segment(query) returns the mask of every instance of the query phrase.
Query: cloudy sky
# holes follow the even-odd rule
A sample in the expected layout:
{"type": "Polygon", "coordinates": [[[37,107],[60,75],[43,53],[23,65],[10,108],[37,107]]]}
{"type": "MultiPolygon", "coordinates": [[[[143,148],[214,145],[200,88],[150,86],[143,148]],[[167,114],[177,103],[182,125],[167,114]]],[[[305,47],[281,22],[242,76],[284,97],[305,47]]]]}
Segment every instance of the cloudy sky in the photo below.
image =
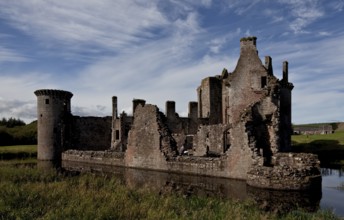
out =
{"type": "Polygon", "coordinates": [[[28,122],[36,118],[36,98],[33,92],[38,89],[59,89],[71,91],[74,95],[72,99],[72,112],[76,115],[91,115],[102,116],[111,115],[111,97],[117,95],[120,109],[130,113],[133,99],[140,98],[157,105],[163,112],[165,100],[175,100],[178,114],[186,115],[188,102],[197,100],[196,89],[202,78],[220,74],[224,67],[233,72],[239,55],[239,42],[241,37],[254,35],[258,37],[257,47],[262,60],[267,54],[273,58],[274,74],[281,79],[282,61],[289,60],[289,79],[294,83],[293,98],[293,123],[327,122],[344,121],[344,0],[197,0],[15,0],[0,0],[0,117],[18,117],[28,122]]]}

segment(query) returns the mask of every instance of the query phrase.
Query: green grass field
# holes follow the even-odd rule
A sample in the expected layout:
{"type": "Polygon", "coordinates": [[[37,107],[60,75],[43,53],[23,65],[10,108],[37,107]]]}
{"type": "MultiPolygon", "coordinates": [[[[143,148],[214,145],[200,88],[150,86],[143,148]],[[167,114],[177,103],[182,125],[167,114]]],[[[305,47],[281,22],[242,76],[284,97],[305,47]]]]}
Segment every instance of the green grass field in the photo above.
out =
{"type": "Polygon", "coordinates": [[[17,159],[36,158],[37,154],[37,145],[17,145],[13,146],[0,146],[0,159],[2,160],[17,159]]]}
{"type": "Polygon", "coordinates": [[[339,144],[337,145],[342,145],[344,149],[344,131],[336,131],[335,133],[331,134],[321,135],[323,134],[311,135],[293,135],[292,137],[292,141],[305,144],[306,143],[310,143],[314,141],[335,141],[339,144]]]}
{"type": "Polygon", "coordinates": [[[0,153],[7,153],[5,152],[16,153],[24,152],[29,153],[36,153],[37,151],[37,145],[15,145],[13,146],[0,146],[0,153]]]}
{"type": "Polygon", "coordinates": [[[319,158],[323,165],[344,165],[344,131],[337,131],[332,134],[320,135],[322,134],[314,135],[292,135],[292,151],[297,152],[304,152],[313,153],[317,154],[319,158]]]}

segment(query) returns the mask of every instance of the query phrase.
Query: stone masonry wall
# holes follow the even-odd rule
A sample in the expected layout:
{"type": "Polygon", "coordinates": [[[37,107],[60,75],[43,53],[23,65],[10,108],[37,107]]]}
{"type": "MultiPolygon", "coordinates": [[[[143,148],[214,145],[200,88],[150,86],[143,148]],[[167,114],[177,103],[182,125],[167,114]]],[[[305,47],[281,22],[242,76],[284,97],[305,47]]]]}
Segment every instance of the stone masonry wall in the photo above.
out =
{"type": "MultiPolygon", "coordinates": [[[[290,134],[288,130],[291,122],[291,91],[293,86],[288,80],[287,62],[284,63],[282,81],[278,80],[273,74],[271,58],[267,57],[265,67],[262,63],[258,55],[255,36],[241,39],[241,47],[240,56],[235,70],[230,74],[225,68],[220,76],[204,78],[198,90],[198,103],[194,102],[189,105],[189,118],[181,118],[175,111],[175,101],[167,101],[166,106],[166,117],[155,105],[145,104],[144,100],[133,100],[133,117],[117,117],[117,98],[114,99],[113,128],[111,117],[102,118],[90,117],[74,117],[72,126],[62,130],[71,130],[71,146],[82,151],[67,150],[62,155],[62,160],[76,161],[100,164],[106,164],[179,173],[183,173],[239,179],[247,180],[249,185],[265,188],[296,190],[302,190],[310,188],[321,179],[318,160],[316,156],[309,154],[280,153],[290,145],[290,134]],[[182,145],[187,152],[180,153],[182,145]],[[116,136],[111,144],[111,134],[116,136]]],[[[64,141],[70,136],[60,135],[64,141]]]]}
{"type": "Polygon", "coordinates": [[[129,133],[128,142],[125,159],[125,165],[129,167],[134,167],[161,170],[167,170],[167,159],[170,157],[176,156],[177,152],[176,148],[176,144],[165,124],[164,126],[162,115],[156,106],[147,104],[144,107],[140,106],[137,107],[134,114],[134,120],[132,128],[129,133]]]}
{"type": "Polygon", "coordinates": [[[37,127],[38,137],[37,135],[38,142],[37,151],[38,155],[37,160],[60,160],[62,151],[68,148],[69,142],[69,127],[67,123],[70,119],[70,100],[73,94],[67,91],[57,90],[44,89],[35,91],[35,95],[37,96],[37,127]]]}
{"type": "Polygon", "coordinates": [[[315,189],[321,186],[321,181],[320,164],[317,155],[311,154],[301,153],[297,154],[289,153],[278,153],[273,156],[272,161],[272,166],[256,166],[252,167],[248,173],[247,184],[253,186],[263,188],[290,190],[302,190],[315,188],[315,189]],[[310,179],[315,179],[311,181],[310,179]]]}
{"type": "Polygon", "coordinates": [[[208,118],[210,124],[214,124],[221,123],[222,121],[222,86],[222,80],[216,77],[209,77],[204,79],[203,78],[201,85],[198,89],[198,93],[199,105],[198,109],[200,118],[208,118]]]}
{"type": "Polygon", "coordinates": [[[245,110],[250,105],[259,101],[264,95],[264,91],[266,88],[262,82],[265,78],[266,86],[268,82],[268,71],[263,65],[258,55],[258,52],[256,48],[255,41],[248,41],[246,42],[242,42],[241,49],[240,57],[236,67],[234,71],[223,82],[223,95],[228,97],[227,102],[223,105],[225,110],[227,114],[227,123],[235,124],[239,122],[241,115],[245,110]]]}
{"type": "Polygon", "coordinates": [[[72,144],[71,148],[81,150],[108,150],[111,146],[111,129],[112,117],[79,117],[75,116],[73,119],[72,134],[72,144]]]}
{"type": "Polygon", "coordinates": [[[244,122],[237,124],[229,130],[230,136],[231,144],[229,148],[226,153],[227,159],[227,164],[226,168],[229,178],[242,179],[247,179],[247,172],[249,168],[253,162],[253,152],[249,145],[248,134],[244,122]]]}
{"type": "Polygon", "coordinates": [[[123,152],[103,151],[87,151],[81,150],[83,151],[75,150],[68,150],[62,153],[62,160],[65,161],[69,161],[87,163],[118,166],[124,166],[124,154],[123,152]]]}
{"type": "Polygon", "coordinates": [[[221,124],[217,124],[219,125],[206,125],[200,126],[197,133],[194,137],[193,147],[194,151],[194,156],[219,156],[225,152],[224,132],[228,129],[228,126],[221,124]]]}

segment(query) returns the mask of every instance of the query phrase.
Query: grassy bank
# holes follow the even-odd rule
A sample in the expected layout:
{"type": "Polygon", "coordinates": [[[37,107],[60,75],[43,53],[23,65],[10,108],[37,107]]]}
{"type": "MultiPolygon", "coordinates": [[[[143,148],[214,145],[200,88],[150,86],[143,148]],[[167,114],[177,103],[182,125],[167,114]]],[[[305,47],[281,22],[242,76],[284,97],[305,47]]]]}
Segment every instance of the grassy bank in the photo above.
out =
{"type": "Polygon", "coordinates": [[[320,211],[316,213],[306,213],[299,211],[295,211],[283,216],[278,216],[273,213],[267,213],[260,210],[251,202],[240,202],[208,197],[187,197],[172,195],[160,195],[156,192],[151,192],[144,188],[138,189],[131,189],[121,184],[115,177],[99,176],[92,174],[83,174],[79,176],[70,176],[59,173],[55,170],[41,170],[29,164],[8,161],[0,161],[0,219],[115,219],[338,219],[329,212],[320,211]]]}
{"type": "Polygon", "coordinates": [[[297,152],[304,152],[313,153],[317,154],[323,166],[339,165],[342,166],[344,165],[344,131],[336,131],[336,133],[323,135],[319,134],[315,135],[292,135],[292,151],[297,152]]]}
{"type": "Polygon", "coordinates": [[[13,145],[17,145],[21,144],[25,145],[38,143],[37,142],[37,121],[35,121],[27,125],[17,126],[11,126],[9,127],[4,125],[0,125],[0,146],[13,145]]]}
{"type": "Polygon", "coordinates": [[[0,146],[0,159],[2,160],[21,159],[36,158],[37,154],[37,145],[18,145],[14,146],[0,146]]]}

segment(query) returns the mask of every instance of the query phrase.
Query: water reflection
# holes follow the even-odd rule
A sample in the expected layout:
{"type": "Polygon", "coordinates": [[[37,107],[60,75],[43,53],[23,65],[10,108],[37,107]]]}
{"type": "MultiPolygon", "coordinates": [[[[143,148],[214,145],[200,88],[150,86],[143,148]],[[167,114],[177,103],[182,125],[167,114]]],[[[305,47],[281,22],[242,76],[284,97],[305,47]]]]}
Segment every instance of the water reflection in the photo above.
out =
{"type": "Polygon", "coordinates": [[[247,186],[245,181],[190,175],[170,173],[147,170],[125,168],[72,162],[62,161],[62,167],[71,172],[95,172],[111,174],[122,180],[128,187],[135,188],[139,188],[144,187],[160,194],[168,194],[172,193],[187,197],[191,195],[202,196],[212,196],[225,199],[228,198],[242,201],[250,199],[254,201],[264,210],[280,213],[284,213],[296,209],[301,208],[307,211],[318,211],[321,198],[321,189],[310,192],[282,191],[266,190],[247,186]]]}
{"type": "Polygon", "coordinates": [[[323,197],[320,205],[322,209],[329,209],[333,211],[336,215],[340,216],[344,216],[344,192],[343,188],[344,180],[344,171],[343,167],[341,168],[322,168],[321,172],[322,172],[323,177],[322,186],[323,197]]]}
{"type": "Polygon", "coordinates": [[[332,176],[336,174],[337,175],[339,176],[337,177],[343,177],[344,173],[344,170],[340,168],[322,168],[321,171],[321,175],[324,176],[332,176]]]}

